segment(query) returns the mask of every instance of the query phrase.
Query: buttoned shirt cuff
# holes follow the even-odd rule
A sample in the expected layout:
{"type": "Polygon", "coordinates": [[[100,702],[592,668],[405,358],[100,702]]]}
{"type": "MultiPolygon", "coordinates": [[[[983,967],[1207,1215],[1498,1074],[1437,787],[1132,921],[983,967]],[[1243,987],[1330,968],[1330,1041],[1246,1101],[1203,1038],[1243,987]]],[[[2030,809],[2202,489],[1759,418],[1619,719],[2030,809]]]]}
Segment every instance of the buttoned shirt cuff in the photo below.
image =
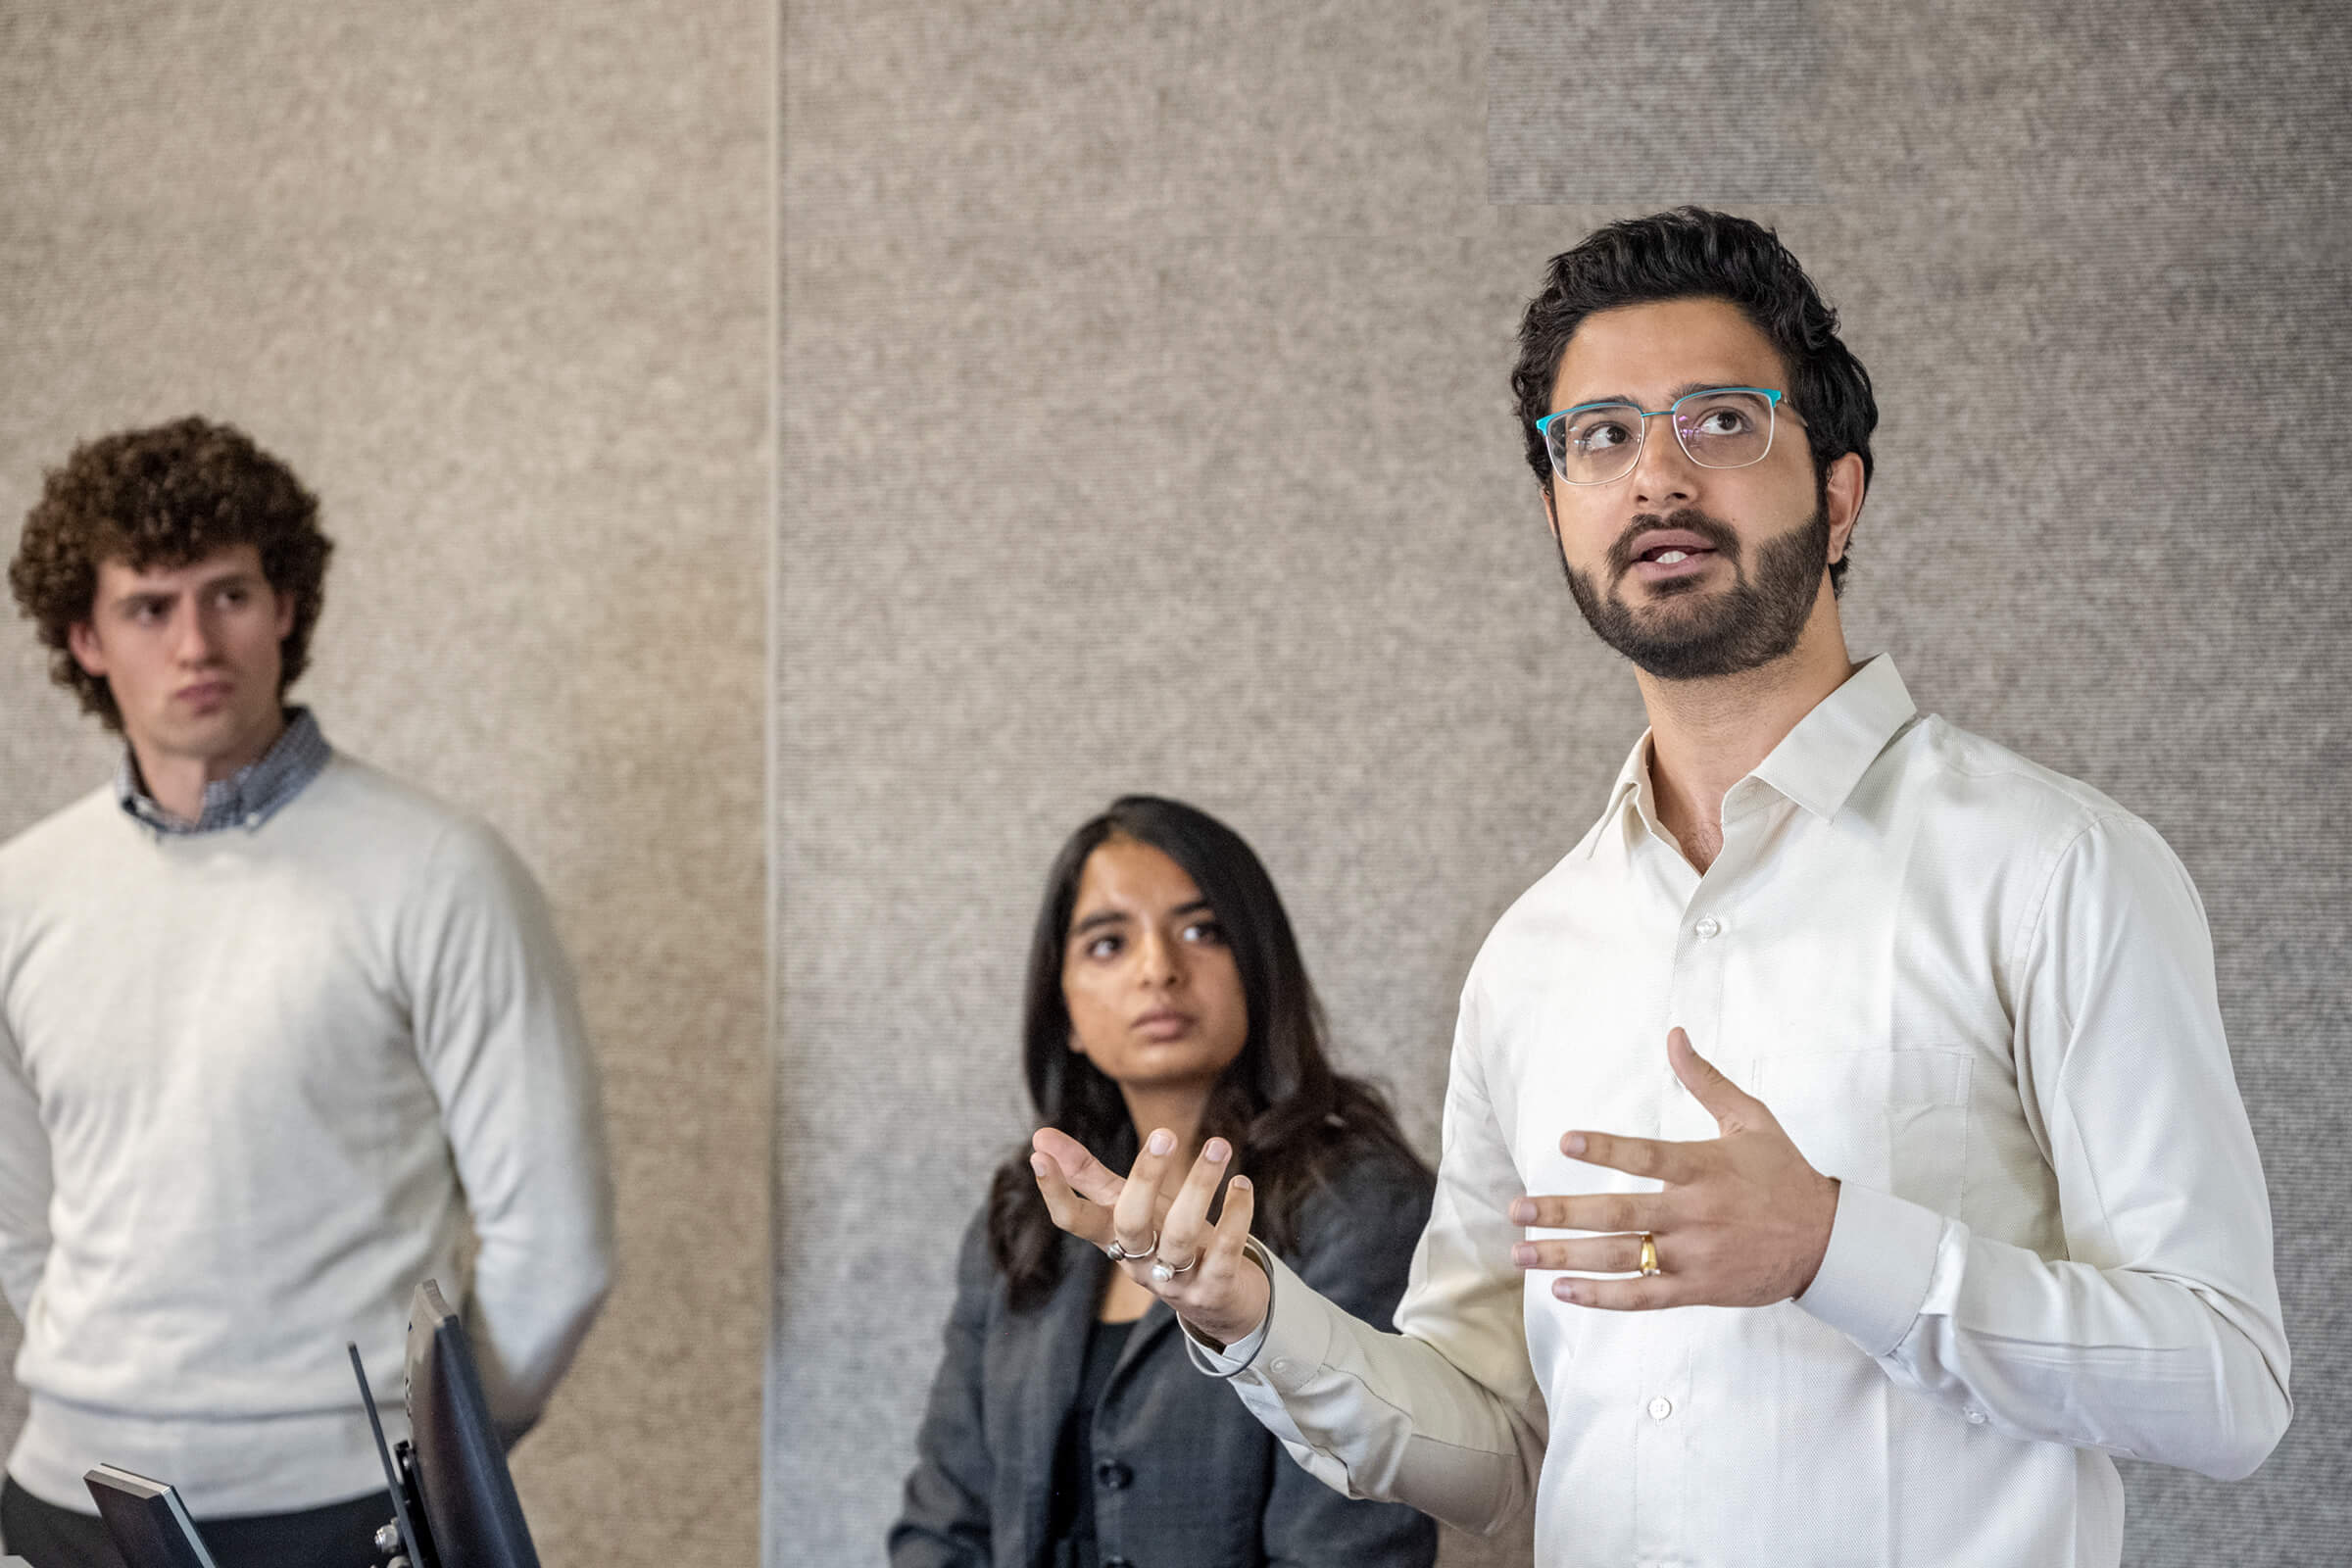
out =
{"type": "Polygon", "coordinates": [[[1847,1336],[1874,1358],[1890,1354],[1907,1338],[1926,1302],[1945,1220],[1932,1209],[1850,1182],[1841,1182],[1830,1242],[1814,1279],[1795,1304],[1847,1336]]]}
{"type": "Polygon", "coordinates": [[[1267,1275],[1269,1296],[1266,1319],[1250,1334],[1221,1349],[1181,1323],[1193,1364],[1207,1375],[1251,1384],[1270,1384],[1283,1393],[1293,1392],[1323,1365],[1330,1336],[1330,1328],[1316,1308],[1320,1298],[1252,1237],[1245,1244],[1267,1275]]]}

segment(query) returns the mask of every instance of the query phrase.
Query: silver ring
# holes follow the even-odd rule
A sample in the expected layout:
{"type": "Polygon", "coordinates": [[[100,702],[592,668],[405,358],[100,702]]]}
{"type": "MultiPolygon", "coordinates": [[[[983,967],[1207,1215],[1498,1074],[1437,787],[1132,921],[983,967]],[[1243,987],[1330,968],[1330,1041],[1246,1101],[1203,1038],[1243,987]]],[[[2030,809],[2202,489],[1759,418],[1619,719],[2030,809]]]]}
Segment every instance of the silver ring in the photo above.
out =
{"type": "Polygon", "coordinates": [[[1156,1231],[1151,1242],[1143,1249],[1135,1250],[1126,1250],[1114,1235],[1113,1239],[1102,1247],[1103,1253],[1114,1262],[1140,1260],[1151,1257],[1156,1250],[1158,1239],[1156,1231]]]}
{"type": "Polygon", "coordinates": [[[1163,1285],[1171,1283],[1178,1276],[1191,1270],[1200,1261],[1197,1253],[1191,1260],[1181,1267],[1172,1266],[1164,1258],[1154,1261],[1150,1271],[1152,1280],[1163,1285]]]}

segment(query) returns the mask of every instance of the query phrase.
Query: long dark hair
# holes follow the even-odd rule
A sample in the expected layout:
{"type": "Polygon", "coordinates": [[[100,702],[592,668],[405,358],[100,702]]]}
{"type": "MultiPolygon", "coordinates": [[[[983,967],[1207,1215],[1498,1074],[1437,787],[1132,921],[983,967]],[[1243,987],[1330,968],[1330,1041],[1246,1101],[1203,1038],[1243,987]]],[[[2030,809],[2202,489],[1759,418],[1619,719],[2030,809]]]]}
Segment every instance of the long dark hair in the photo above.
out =
{"type": "MultiPolygon", "coordinates": [[[[1247,1043],[1211,1089],[1200,1136],[1225,1136],[1237,1151],[1232,1168],[1250,1176],[1256,1195],[1254,1233],[1278,1252],[1296,1248],[1299,1212],[1306,1199],[1351,1157],[1379,1149],[1421,1165],[1377,1088],[1334,1071],[1326,1053],[1326,1024],[1279,896],[1261,862],[1239,834],[1199,808],[1165,798],[1131,794],[1073,832],[1054,862],[1034,929],[1026,979],[1022,1061],[1039,1122],[1066,1132],[1115,1171],[1132,1167],[1139,1140],[1118,1085],[1070,1046],[1071,1026],[1062,987],[1064,946],[1086,861],[1104,841],[1122,837],[1161,851],[1191,877],[1222,927],[1242,984],[1248,1018],[1247,1043]]],[[[1025,1147],[999,1167],[991,1187],[990,1250],[1016,1310],[1028,1309],[1049,1296],[1061,1276],[1060,1235],[1043,1202],[1025,1147]]]]}

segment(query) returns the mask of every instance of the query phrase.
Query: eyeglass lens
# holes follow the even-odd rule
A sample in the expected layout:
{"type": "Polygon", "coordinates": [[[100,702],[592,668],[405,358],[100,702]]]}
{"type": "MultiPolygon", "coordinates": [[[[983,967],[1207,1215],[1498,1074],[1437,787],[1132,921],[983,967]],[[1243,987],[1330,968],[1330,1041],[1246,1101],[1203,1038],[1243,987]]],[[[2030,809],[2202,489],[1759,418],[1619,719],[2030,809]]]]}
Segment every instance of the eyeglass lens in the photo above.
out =
{"type": "MultiPolygon", "coordinates": [[[[1731,390],[1692,394],[1672,406],[1670,422],[1685,453],[1698,466],[1716,468],[1740,467],[1760,462],[1769,452],[1773,431],[1773,402],[1756,391],[1731,390]]],[[[1602,404],[1576,410],[1553,420],[1544,430],[1555,472],[1570,483],[1594,485],[1621,477],[1635,466],[1646,424],[1644,412],[1630,404],[1602,404]]]]}

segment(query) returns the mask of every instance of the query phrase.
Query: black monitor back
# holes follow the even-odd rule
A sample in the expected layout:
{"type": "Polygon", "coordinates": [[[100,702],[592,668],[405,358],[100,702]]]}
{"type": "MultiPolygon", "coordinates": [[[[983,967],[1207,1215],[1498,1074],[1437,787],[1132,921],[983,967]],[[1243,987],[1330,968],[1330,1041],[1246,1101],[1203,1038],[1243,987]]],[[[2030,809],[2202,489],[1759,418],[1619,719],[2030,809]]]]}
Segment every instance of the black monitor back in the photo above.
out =
{"type": "Polygon", "coordinates": [[[505,1458],[504,1445],[490,1416],[466,1334],[432,1280],[420,1283],[412,1298],[406,1349],[406,1397],[416,1477],[439,1568],[539,1568],[539,1563],[505,1458]]]}
{"type": "Polygon", "coordinates": [[[115,1466],[102,1464],[86,1473],[85,1482],[98,1507],[107,1534],[128,1568],[216,1568],[173,1487],[115,1466]]]}

